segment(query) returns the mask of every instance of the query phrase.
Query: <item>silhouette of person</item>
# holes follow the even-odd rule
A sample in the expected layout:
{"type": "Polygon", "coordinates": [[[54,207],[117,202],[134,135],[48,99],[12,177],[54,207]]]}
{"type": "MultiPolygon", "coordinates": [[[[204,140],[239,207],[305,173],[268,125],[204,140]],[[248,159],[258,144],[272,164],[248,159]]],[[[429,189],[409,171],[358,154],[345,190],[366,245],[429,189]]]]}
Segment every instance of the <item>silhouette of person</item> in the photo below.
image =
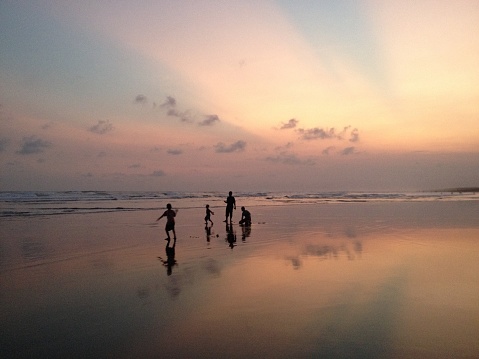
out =
{"type": "Polygon", "coordinates": [[[213,226],[213,221],[211,219],[211,214],[214,215],[214,212],[209,209],[209,205],[207,203],[206,208],[205,224],[207,224],[209,220],[213,226]]]}
{"type": "Polygon", "coordinates": [[[233,208],[236,209],[236,203],[235,199],[232,195],[232,190],[231,192],[230,190],[229,195],[225,201],[223,201],[227,204],[226,207],[226,218],[224,222],[228,223],[228,216],[230,220],[230,224],[232,222],[233,208]]]}
{"type": "Polygon", "coordinates": [[[244,208],[246,207],[242,206],[241,208],[242,212],[242,216],[240,221],[239,222],[240,225],[250,226],[251,224],[251,215],[249,211],[244,208]]]}
{"type": "Polygon", "coordinates": [[[159,221],[161,218],[166,217],[167,219],[166,225],[165,227],[165,231],[168,237],[164,239],[168,241],[168,245],[170,240],[170,236],[169,232],[172,231],[173,233],[175,242],[176,242],[175,223],[175,218],[178,211],[179,210],[172,210],[172,207],[170,203],[167,204],[167,210],[155,221],[159,221]]]}

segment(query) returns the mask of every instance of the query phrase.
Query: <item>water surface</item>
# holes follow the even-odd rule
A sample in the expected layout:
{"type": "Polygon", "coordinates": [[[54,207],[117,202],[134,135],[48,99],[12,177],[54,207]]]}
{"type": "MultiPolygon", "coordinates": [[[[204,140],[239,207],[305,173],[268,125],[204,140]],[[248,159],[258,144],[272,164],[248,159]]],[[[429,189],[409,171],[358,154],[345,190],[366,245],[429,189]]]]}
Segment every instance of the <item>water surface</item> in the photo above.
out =
{"type": "Polygon", "coordinates": [[[177,240],[172,261],[172,249],[167,253],[163,222],[154,222],[159,213],[150,209],[61,215],[4,217],[0,222],[0,289],[1,325],[0,354],[4,357],[222,357],[236,358],[258,357],[439,358],[474,358],[479,356],[479,230],[477,201],[445,201],[349,203],[311,203],[252,206],[253,224],[250,229],[222,223],[223,207],[216,206],[213,228],[204,229],[204,209],[199,206],[182,206],[181,198],[172,203],[180,209],[177,219],[177,240]]]}

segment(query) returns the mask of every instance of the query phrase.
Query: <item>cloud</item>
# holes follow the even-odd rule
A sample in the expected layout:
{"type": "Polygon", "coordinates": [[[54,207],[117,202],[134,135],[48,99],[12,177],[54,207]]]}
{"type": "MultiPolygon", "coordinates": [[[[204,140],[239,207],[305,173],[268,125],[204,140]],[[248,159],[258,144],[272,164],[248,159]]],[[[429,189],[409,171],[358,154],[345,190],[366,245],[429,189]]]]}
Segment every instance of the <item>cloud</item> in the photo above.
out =
{"type": "Polygon", "coordinates": [[[288,123],[283,123],[281,127],[280,128],[281,130],[286,129],[290,129],[295,128],[299,121],[293,118],[288,121],[288,123]]]}
{"type": "MultiPolygon", "coordinates": [[[[166,109],[167,116],[179,118],[183,122],[191,123],[195,122],[195,115],[189,110],[183,111],[177,110],[177,102],[175,98],[171,96],[167,96],[166,100],[159,107],[166,109]]],[[[206,115],[202,121],[198,122],[198,125],[203,126],[212,126],[216,123],[221,121],[217,115],[206,115]]]]}
{"type": "Polygon", "coordinates": [[[109,121],[99,120],[97,124],[90,127],[89,130],[91,132],[99,134],[105,134],[113,130],[113,126],[109,121]]]}
{"type": "Polygon", "coordinates": [[[136,164],[132,164],[127,167],[131,169],[137,168],[140,168],[141,166],[141,164],[135,163],[136,164]]]}
{"type": "Polygon", "coordinates": [[[216,122],[220,122],[220,120],[218,116],[216,115],[207,115],[204,120],[198,123],[201,126],[213,126],[216,122]]]}
{"type": "Polygon", "coordinates": [[[164,176],[166,175],[164,171],[160,170],[157,170],[153,172],[149,175],[151,176],[158,177],[164,176]]]}
{"type": "Polygon", "coordinates": [[[322,151],[323,156],[324,155],[328,155],[330,154],[330,150],[331,151],[336,147],[332,146],[330,146],[326,148],[322,151]]]}
{"type": "Polygon", "coordinates": [[[179,118],[182,122],[193,122],[190,115],[188,111],[182,112],[175,110],[177,109],[172,108],[167,111],[167,115],[170,116],[179,118]]]}
{"type": "MultiPolygon", "coordinates": [[[[345,126],[342,131],[338,133],[334,128],[327,129],[317,127],[309,129],[297,129],[296,132],[300,134],[300,138],[304,140],[318,140],[329,139],[344,140],[347,136],[351,126],[345,126]]],[[[350,136],[349,141],[352,142],[359,142],[359,130],[356,128],[354,128],[349,135],[350,136]]]]}
{"type": "Polygon", "coordinates": [[[46,130],[48,130],[54,126],[54,122],[51,121],[41,126],[41,129],[46,130]]]}
{"type": "Polygon", "coordinates": [[[291,153],[283,152],[279,154],[280,155],[266,157],[266,160],[275,163],[280,163],[290,165],[308,165],[310,166],[315,164],[314,160],[310,159],[303,159],[305,160],[298,158],[295,154],[291,153]]]}
{"type": "Polygon", "coordinates": [[[238,141],[233,143],[229,145],[225,145],[225,144],[221,142],[219,143],[215,146],[215,151],[218,153],[226,153],[239,152],[243,151],[246,147],[246,142],[241,140],[238,141]]]}
{"type": "Polygon", "coordinates": [[[136,96],[134,102],[137,104],[146,104],[148,101],[146,96],[142,94],[140,94],[136,96]]]}
{"type": "Polygon", "coordinates": [[[173,155],[179,155],[183,154],[183,151],[180,149],[168,149],[167,152],[168,154],[173,155]]]}
{"type": "Polygon", "coordinates": [[[297,132],[300,133],[302,139],[306,140],[327,139],[336,138],[338,137],[335,132],[335,128],[327,129],[319,128],[315,127],[317,128],[307,129],[298,129],[297,132]]]}
{"type": "Polygon", "coordinates": [[[350,147],[348,147],[344,148],[341,152],[341,155],[349,155],[357,153],[355,151],[355,147],[353,146],[350,147]]]}
{"type": "Polygon", "coordinates": [[[291,142],[288,142],[287,144],[283,146],[279,146],[275,147],[276,152],[277,151],[282,151],[283,153],[283,151],[291,148],[295,145],[291,142]]]}
{"type": "Polygon", "coordinates": [[[7,146],[9,143],[9,139],[7,138],[0,138],[0,152],[1,152],[5,151],[7,146]]]}
{"type": "Polygon", "coordinates": [[[35,137],[36,136],[32,136],[30,137],[24,137],[23,139],[23,143],[21,148],[17,153],[24,155],[34,154],[37,153],[41,153],[47,148],[51,146],[51,143],[35,137]]]}
{"type": "Polygon", "coordinates": [[[349,141],[352,142],[358,142],[359,140],[359,132],[357,128],[355,128],[351,133],[349,141]]]}
{"type": "Polygon", "coordinates": [[[338,138],[342,139],[346,136],[347,132],[351,127],[350,125],[346,126],[345,126],[341,132],[337,135],[338,137],[338,138]]]}
{"type": "Polygon", "coordinates": [[[159,106],[162,107],[171,108],[176,106],[176,99],[171,96],[167,96],[167,97],[164,103],[163,103],[159,106]]]}

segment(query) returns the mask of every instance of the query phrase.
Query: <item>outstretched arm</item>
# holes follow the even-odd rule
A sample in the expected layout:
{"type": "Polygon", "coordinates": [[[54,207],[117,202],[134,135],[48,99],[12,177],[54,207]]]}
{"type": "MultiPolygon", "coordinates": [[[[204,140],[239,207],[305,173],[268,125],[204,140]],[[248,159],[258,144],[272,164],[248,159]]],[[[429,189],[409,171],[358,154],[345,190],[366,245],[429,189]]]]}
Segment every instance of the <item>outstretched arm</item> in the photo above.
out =
{"type": "Polygon", "coordinates": [[[158,221],[165,216],[163,215],[165,214],[163,214],[155,221],[158,221]]]}

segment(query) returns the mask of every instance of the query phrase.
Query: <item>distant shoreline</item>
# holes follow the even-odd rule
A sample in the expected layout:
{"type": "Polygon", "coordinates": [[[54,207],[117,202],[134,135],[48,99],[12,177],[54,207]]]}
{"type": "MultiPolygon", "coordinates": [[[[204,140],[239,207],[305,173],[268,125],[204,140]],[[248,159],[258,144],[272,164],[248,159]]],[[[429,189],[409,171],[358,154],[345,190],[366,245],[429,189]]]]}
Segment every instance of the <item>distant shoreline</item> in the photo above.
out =
{"type": "Polygon", "coordinates": [[[449,188],[437,190],[432,191],[435,192],[456,192],[461,193],[470,192],[472,193],[479,192],[479,187],[459,187],[457,188],[449,188]]]}

